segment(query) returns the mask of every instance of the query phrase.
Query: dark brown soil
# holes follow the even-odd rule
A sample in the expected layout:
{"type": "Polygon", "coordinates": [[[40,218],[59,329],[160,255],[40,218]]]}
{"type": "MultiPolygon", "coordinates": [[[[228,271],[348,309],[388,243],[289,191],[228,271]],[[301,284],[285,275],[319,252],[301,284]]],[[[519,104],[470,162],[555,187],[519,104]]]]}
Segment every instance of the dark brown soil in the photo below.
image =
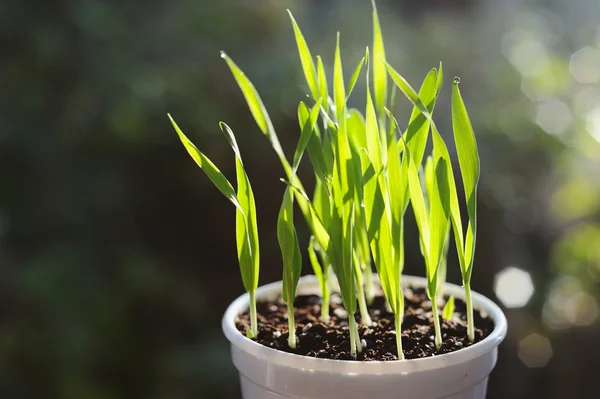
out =
{"type": "MultiPolygon", "coordinates": [[[[291,349],[288,345],[287,307],[280,298],[275,302],[257,302],[259,332],[257,342],[268,347],[296,354],[314,357],[345,360],[353,360],[350,354],[347,313],[342,306],[339,296],[332,296],[329,323],[319,321],[321,297],[313,295],[305,295],[296,297],[295,304],[296,332],[299,342],[296,349],[291,349]]],[[[440,320],[443,337],[443,342],[439,351],[435,349],[433,320],[430,301],[424,288],[404,289],[406,307],[402,328],[402,342],[405,359],[422,358],[455,351],[471,345],[467,336],[465,303],[458,298],[455,302],[455,314],[452,320],[440,320]]],[[[394,321],[394,315],[386,311],[384,298],[379,295],[369,307],[369,313],[375,325],[371,327],[359,325],[359,332],[364,349],[357,359],[363,361],[374,361],[397,360],[394,321]]],[[[490,334],[494,328],[494,322],[486,315],[474,309],[475,325],[475,342],[479,342],[490,334]]],[[[249,315],[245,313],[236,318],[236,325],[239,331],[244,333],[249,325],[249,315]]],[[[360,322],[359,312],[356,319],[360,322]]]]}

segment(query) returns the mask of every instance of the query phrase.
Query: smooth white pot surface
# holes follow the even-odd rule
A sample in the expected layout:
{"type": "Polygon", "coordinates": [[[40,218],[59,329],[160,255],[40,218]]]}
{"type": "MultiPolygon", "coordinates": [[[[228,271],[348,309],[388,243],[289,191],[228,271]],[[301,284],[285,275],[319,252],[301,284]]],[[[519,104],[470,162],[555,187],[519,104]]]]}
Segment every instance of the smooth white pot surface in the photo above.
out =
{"type": "MultiPolygon", "coordinates": [[[[236,299],[227,310],[221,324],[226,336],[231,343],[233,361],[240,373],[243,399],[267,399],[284,398],[307,399],[330,399],[334,398],[361,399],[374,395],[379,399],[397,399],[401,398],[436,399],[440,398],[463,399],[485,398],[488,376],[496,364],[497,356],[497,347],[506,335],[507,325],[506,318],[498,306],[484,296],[473,292],[472,297],[474,308],[484,311],[495,321],[495,328],[489,336],[479,343],[455,352],[427,358],[398,361],[374,362],[346,361],[314,358],[287,353],[266,347],[247,338],[236,329],[235,322],[237,315],[248,310],[249,295],[245,294],[236,299]]],[[[281,293],[281,281],[257,288],[257,300],[276,299],[281,293]]],[[[298,294],[319,293],[318,281],[315,276],[305,276],[300,279],[298,294]]],[[[426,279],[421,277],[403,276],[404,286],[426,287],[426,279]]],[[[464,288],[446,283],[444,293],[464,300],[464,288]]]]}

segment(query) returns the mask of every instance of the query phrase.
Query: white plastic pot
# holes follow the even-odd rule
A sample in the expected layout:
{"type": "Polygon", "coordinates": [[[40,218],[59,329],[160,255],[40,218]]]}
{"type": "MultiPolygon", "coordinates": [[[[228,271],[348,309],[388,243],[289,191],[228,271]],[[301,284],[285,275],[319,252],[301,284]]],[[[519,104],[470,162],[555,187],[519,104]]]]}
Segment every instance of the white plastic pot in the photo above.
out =
{"type": "MultiPolygon", "coordinates": [[[[472,292],[473,308],[485,311],[495,321],[495,328],[489,336],[479,343],[455,352],[427,358],[398,361],[374,362],[345,361],[315,358],[291,354],[266,347],[247,338],[235,328],[235,317],[248,309],[249,294],[238,297],[227,309],[222,322],[223,331],[231,344],[233,361],[240,374],[243,399],[276,399],[284,398],[307,399],[331,399],[335,398],[356,399],[374,398],[381,399],[417,398],[422,399],[472,399],[485,397],[488,378],[497,361],[497,347],[506,335],[507,325],[506,318],[498,306],[484,296],[472,292]]],[[[256,299],[274,299],[281,293],[281,281],[258,288],[256,299]]],[[[313,276],[305,276],[300,279],[298,294],[319,293],[317,278],[313,276]]],[[[419,277],[403,276],[403,284],[418,287],[426,287],[426,279],[419,277]]],[[[451,284],[446,284],[445,293],[464,300],[464,288],[451,284]]]]}

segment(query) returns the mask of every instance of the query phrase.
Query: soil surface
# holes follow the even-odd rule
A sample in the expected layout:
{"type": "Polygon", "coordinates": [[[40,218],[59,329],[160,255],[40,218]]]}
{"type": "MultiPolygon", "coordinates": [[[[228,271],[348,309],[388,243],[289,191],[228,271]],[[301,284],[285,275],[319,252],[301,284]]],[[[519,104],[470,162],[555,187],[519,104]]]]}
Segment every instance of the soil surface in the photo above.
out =
{"type": "MultiPolygon", "coordinates": [[[[291,349],[288,345],[287,307],[280,298],[274,302],[257,302],[258,332],[257,342],[268,347],[291,353],[313,357],[344,360],[354,360],[350,354],[347,313],[342,306],[340,296],[332,295],[330,307],[330,319],[327,323],[319,320],[321,308],[321,297],[314,295],[303,295],[297,297],[294,304],[295,310],[296,334],[298,338],[297,349],[291,349]]],[[[430,301],[423,288],[405,289],[405,312],[402,327],[402,342],[405,359],[423,358],[459,350],[473,344],[468,341],[465,308],[465,302],[455,298],[455,313],[451,320],[442,320],[441,315],[445,300],[440,302],[440,318],[443,340],[440,350],[435,350],[433,320],[430,301]]],[[[364,361],[376,361],[397,360],[394,315],[386,311],[385,302],[383,296],[377,296],[369,307],[369,312],[374,324],[370,327],[359,324],[359,332],[363,348],[357,360],[364,361]]],[[[494,328],[494,322],[485,313],[474,310],[475,328],[475,342],[479,342],[490,334],[494,328]]],[[[235,320],[239,332],[244,333],[249,326],[249,313],[243,313],[235,320]]],[[[360,313],[356,312],[356,318],[360,324],[360,313]]]]}

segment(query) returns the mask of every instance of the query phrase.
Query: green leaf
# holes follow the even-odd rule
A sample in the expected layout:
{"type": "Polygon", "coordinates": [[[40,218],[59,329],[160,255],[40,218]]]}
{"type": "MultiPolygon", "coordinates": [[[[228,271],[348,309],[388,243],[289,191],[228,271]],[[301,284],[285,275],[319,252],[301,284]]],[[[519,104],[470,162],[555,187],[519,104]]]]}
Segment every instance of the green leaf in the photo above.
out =
{"type": "Polygon", "coordinates": [[[366,134],[366,130],[365,121],[363,115],[357,109],[351,108],[349,112],[347,120],[347,129],[349,138],[351,142],[355,145],[358,150],[367,148],[366,134]]]}
{"type": "Polygon", "coordinates": [[[350,80],[348,87],[346,98],[346,100],[349,98],[353,90],[358,79],[364,63],[365,62],[365,58],[364,56],[356,68],[350,80]]]}
{"type": "MultiPolygon", "coordinates": [[[[323,145],[316,130],[318,128],[312,124],[313,117],[307,106],[301,101],[298,108],[298,120],[302,130],[302,134],[306,134],[304,128],[308,126],[312,126],[311,133],[306,146],[306,151],[307,151],[316,175],[319,180],[324,181],[327,170],[323,145]]],[[[317,107],[317,118],[319,111],[317,107]]],[[[302,136],[300,140],[302,142],[302,136]]]]}
{"type": "Polygon", "coordinates": [[[434,167],[433,158],[430,154],[426,159],[424,170],[424,184],[426,188],[426,199],[428,203],[431,199],[433,187],[434,171],[434,167]]]}
{"type": "Polygon", "coordinates": [[[307,83],[313,98],[316,99],[320,97],[317,76],[312,55],[302,33],[295,20],[289,8],[288,11],[293,27],[296,41],[302,66],[307,83]]]}
{"type": "MultiPolygon", "coordinates": [[[[421,165],[427,142],[430,125],[430,121],[422,113],[417,106],[414,106],[406,131],[405,140],[416,165],[421,165]]],[[[433,113],[438,91],[437,90],[438,79],[436,70],[432,69],[425,78],[420,88],[418,96],[422,104],[426,104],[430,114],[433,113]]]]}
{"type": "MultiPolygon", "coordinates": [[[[426,262],[427,264],[429,261],[429,256],[426,255],[430,253],[430,236],[428,215],[418,173],[416,167],[409,151],[405,153],[408,158],[408,178],[411,203],[419,231],[420,241],[422,247],[425,254],[426,262]]],[[[428,272],[429,270],[429,266],[427,266],[428,272]]]]}
{"type": "Polygon", "coordinates": [[[442,314],[443,319],[447,320],[451,320],[453,316],[455,308],[455,301],[454,296],[450,296],[450,297],[447,301],[443,309],[443,316],[442,314]]]}
{"type": "Polygon", "coordinates": [[[301,253],[293,220],[293,192],[288,186],[285,191],[278,218],[277,231],[277,235],[282,255],[283,265],[283,289],[282,294],[284,302],[290,305],[294,300],[297,286],[301,271],[302,263],[301,253]]]}
{"type": "Polygon", "coordinates": [[[388,73],[392,79],[395,84],[400,90],[419,110],[426,118],[431,119],[430,113],[419,97],[416,92],[412,87],[405,79],[402,75],[401,75],[392,67],[386,62],[385,63],[388,73]]]}
{"type": "MultiPolygon", "coordinates": [[[[429,219],[430,244],[429,249],[429,255],[430,259],[428,263],[430,283],[437,276],[437,272],[445,243],[448,229],[450,201],[449,194],[448,171],[448,166],[443,158],[438,158],[434,163],[434,170],[430,200],[429,219]]],[[[430,294],[435,296],[435,291],[430,294]]],[[[438,287],[434,283],[433,287],[438,287]]]]}
{"type": "Polygon", "coordinates": [[[372,1],[373,15],[373,80],[375,103],[378,117],[384,118],[383,117],[387,99],[387,86],[386,59],[383,37],[382,33],[375,1],[372,1]]]}
{"type": "Polygon", "coordinates": [[[277,136],[273,127],[272,123],[264,105],[259,95],[254,86],[241,69],[234,63],[232,59],[223,52],[221,52],[222,59],[224,58],[230,69],[243,94],[254,118],[261,131],[265,134],[270,141],[273,148],[277,154],[287,174],[291,172],[291,167],[284,154],[277,136]]]}
{"type": "Polygon", "coordinates": [[[331,205],[330,202],[331,197],[329,188],[327,180],[317,180],[315,183],[315,187],[312,204],[318,215],[325,229],[327,230],[329,226],[330,212],[331,205]]]}
{"type": "Polygon", "coordinates": [[[337,36],[335,55],[334,66],[334,98],[336,109],[336,114],[338,122],[343,119],[342,116],[345,111],[345,107],[346,97],[344,83],[342,63],[341,59],[340,50],[340,34],[338,31],[337,36]]]}
{"type": "Polygon", "coordinates": [[[234,135],[229,126],[222,122],[220,124],[221,129],[227,138],[236,156],[237,196],[241,209],[236,209],[236,237],[239,261],[244,281],[245,288],[249,291],[255,291],[258,286],[258,278],[260,258],[259,251],[259,243],[256,210],[254,195],[251,187],[249,179],[243,165],[238,146],[234,135]]]}
{"type": "Polygon", "coordinates": [[[313,227],[313,232],[320,246],[329,254],[331,241],[330,236],[326,229],[324,227],[318,212],[314,207],[306,193],[303,189],[296,185],[290,183],[289,181],[283,180],[290,187],[305,200],[309,207],[310,223],[313,227]]]}
{"type": "Polygon", "coordinates": [[[189,154],[196,163],[205,173],[222,194],[237,207],[240,207],[239,203],[236,196],[235,191],[230,183],[226,178],[210,159],[205,156],[185,135],[181,130],[169,113],[168,116],[182,143],[189,154]]]}
{"type": "Polygon", "coordinates": [[[317,74],[319,89],[319,95],[322,100],[322,105],[325,109],[325,114],[327,114],[329,107],[328,101],[329,97],[328,92],[327,78],[322,60],[320,56],[317,56],[317,74]]]}
{"type": "Polygon", "coordinates": [[[377,175],[383,166],[383,157],[382,153],[385,149],[381,144],[376,112],[369,88],[367,90],[366,120],[365,123],[367,147],[367,152],[372,163],[374,171],[377,175]]]}
{"type": "Polygon", "coordinates": [[[299,108],[299,120],[301,124],[301,135],[294,154],[292,169],[292,173],[294,176],[296,172],[305,150],[313,135],[319,115],[321,103],[320,97],[309,114],[309,118],[302,121],[304,115],[301,115],[301,110],[303,103],[301,102],[299,108]]]}
{"type": "Polygon", "coordinates": [[[480,173],[479,157],[474,133],[458,86],[460,79],[455,78],[452,91],[452,118],[454,135],[466,199],[469,218],[469,223],[465,240],[465,254],[466,268],[465,273],[471,269],[474,256],[476,238],[477,216],[477,189],[480,173]]]}
{"type": "Polygon", "coordinates": [[[309,258],[313,271],[319,282],[321,292],[325,291],[325,283],[324,278],[323,269],[315,252],[314,246],[316,242],[314,236],[310,236],[310,241],[308,246],[308,250],[309,258]]]}
{"type": "Polygon", "coordinates": [[[456,244],[460,267],[463,274],[466,272],[466,266],[464,252],[464,243],[463,230],[459,205],[453,170],[448,150],[445,143],[434,124],[432,124],[432,133],[434,149],[434,158],[440,157],[446,161],[447,169],[447,175],[449,191],[450,211],[450,216],[456,244]]]}

